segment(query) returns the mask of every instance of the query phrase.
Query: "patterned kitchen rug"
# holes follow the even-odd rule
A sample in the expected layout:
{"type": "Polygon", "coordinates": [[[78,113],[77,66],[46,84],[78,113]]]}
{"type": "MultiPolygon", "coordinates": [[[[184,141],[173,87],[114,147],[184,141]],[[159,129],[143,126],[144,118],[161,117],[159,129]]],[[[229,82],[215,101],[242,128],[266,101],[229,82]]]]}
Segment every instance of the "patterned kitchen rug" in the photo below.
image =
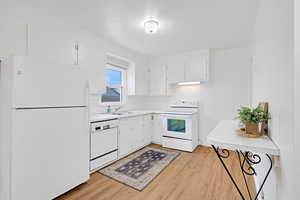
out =
{"type": "Polygon", "coordinates": [[[140,191],[144,189],[154,178],[160,174],[162,170],[170,164],[180,153],[171,151],[154,148],[146,147],[120,160],[105,168],[98,171],[102,174],[107,176],[120,182],[128,185],[140,191]]]}

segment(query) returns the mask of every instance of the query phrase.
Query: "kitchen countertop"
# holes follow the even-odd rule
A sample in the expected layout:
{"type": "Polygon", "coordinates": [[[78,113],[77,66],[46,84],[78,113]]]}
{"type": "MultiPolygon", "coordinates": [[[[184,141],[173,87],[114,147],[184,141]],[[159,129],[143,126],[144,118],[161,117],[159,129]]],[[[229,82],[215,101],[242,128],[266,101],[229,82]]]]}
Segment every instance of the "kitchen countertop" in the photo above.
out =
{"type": "Polygon", "coordinates": [[[117,111],[121,113],[125,112],[129,112],[128,113],[120,115],[115,115],[107,113],[104,113],[94,114],[90,116],[90,122],[94,122],[106,120],[117,119],[132,117],[143,115],[152,114],[161,114],[165,112],[161,111],[145,110],[144,110],[129,110],[125,111],[117,111]]]}
{"type": "Polygon", "coordinates": [[[222,148],[235,151],[236,150],[249,151],[259,153],[263,153],[276,156],[280,156],[280,151],[276,144],[267,136],[265,136],[258,138],[248,138],[242,137],[237,133],[238,125],[238,121],[232,120],[221,120],[216,127],[207,137],[207,142],[212,145],[222,148]]]}

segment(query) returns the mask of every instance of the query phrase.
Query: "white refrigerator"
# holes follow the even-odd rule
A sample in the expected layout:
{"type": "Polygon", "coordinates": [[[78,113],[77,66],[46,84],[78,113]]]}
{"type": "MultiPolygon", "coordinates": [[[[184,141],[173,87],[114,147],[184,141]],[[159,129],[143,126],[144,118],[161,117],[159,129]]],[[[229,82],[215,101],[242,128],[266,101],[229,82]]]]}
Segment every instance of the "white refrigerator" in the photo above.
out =
{"type": "Polygon", "coordinates": [[[16,57],[12,56],[1,61],[1,110],[1,125],[0,150],[1,148],[0,165],[1,178],[0,187],[0,200],[48,200],[56,197],[84,182],[89,179],[89,136],[87,96],[88,86],[86,73],[83,67],[76,65],[62,65],[51,63],[36,63],[33,58],[27,57],[16,57]]]}

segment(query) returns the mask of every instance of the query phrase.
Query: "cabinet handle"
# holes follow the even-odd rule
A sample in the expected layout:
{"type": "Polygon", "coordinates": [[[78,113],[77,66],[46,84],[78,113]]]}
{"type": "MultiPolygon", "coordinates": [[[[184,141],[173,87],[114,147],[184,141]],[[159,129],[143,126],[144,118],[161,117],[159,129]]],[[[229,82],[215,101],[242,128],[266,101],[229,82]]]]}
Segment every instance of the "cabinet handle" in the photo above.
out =
{"type": "Polygon", "coordinates": [[[78,65],[79,63],[79,45],[77,42],[74,47],[75,51],[75,60],[74,65],[78,65]]]}

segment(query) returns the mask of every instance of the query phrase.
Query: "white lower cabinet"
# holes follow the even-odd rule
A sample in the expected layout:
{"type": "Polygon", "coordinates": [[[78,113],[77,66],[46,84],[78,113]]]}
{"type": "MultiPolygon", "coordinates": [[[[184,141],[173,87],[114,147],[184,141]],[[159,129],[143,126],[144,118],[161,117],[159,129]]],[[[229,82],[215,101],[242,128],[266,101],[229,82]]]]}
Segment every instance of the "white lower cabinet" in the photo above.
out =
{"type": "Polygon", "coordinates": [[[152,114],[147,114],[149,115],[144,115],[143,118],[143,144],[146,145],[150,144],[152,140],[152,135],[153,131],[152,126],[153,128],[152,118],[152,114]]]}
{"type": "Polygon", "coordinates": [[[162,144],[162,136],[163,126],[160,114],[145,114],[147,115],[142,115],[134,117],[122,118],[121,117],[119,126],[118,149],[118,153],[119,159],[147,145],[152,142],[158,144],[162,144]]]}
{"type": "Polygon", "coordinates": [[[134,117],[124,118],[120,119],[120,124],[119,129],[120,127],[119,136],[118,142],[119,144],[118,148],[119,154],[119,156],[122,157],[136,150],[140,147],[143,146],[143,116],[136,116],[138,117],[134,117]]]}
{"type": "Polygon", "coordinates": [[[162,120],[160,114],[153,114],[153,118],[152,123],[153,123],[152,130],[153,131],[152,136],[152,142],[156,144],[162,144],[162,139],[163,125],[162,120]]]}

